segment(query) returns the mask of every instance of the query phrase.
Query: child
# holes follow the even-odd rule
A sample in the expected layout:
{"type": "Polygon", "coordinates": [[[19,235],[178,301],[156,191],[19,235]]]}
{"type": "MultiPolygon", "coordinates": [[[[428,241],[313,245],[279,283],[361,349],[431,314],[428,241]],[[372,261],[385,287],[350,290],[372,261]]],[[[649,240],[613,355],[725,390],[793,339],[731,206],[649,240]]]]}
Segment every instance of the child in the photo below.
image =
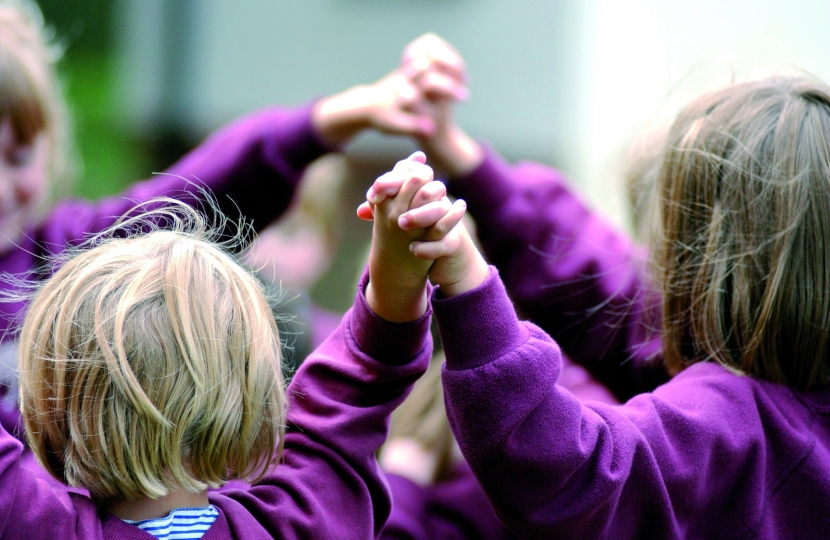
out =
{"type": "MultiPolygon", "coordinates": [[[[73,199],[54,204],[55,194],[64,192],[69,176],[65,106],[56,78],[53,48],[45,37],[42,20],[34,4],[23,1],[0,2],[0,155],[0,272],[40,279],[48,276],[38,271],[42,259],[83,241],[88,235],[105,229],[137,203],[161,195],[172,196],[194,206],[204,206],[205,188],[214,195],[221,211],[229,217],[246,216],[258,230],[271,222],[287,208],[305,167],[316,158],[345,144],[354,135],[367,127],[400,134],[427,133],[431,128],[431,118],[411,112],[409,106],[419,91],[397,70],[374,84],[359,86],[293,109],[270,108],[244,118],[219,131],[163,174],[138,184],[119,195],[93,203],[73,199]]],[[[16,377],[16,339],[8,332],[26,306],[21,302],[0,302],[0,422],[9,432],[22,434],[13,394],[16,377]]],[[[6,282],[0,282],[0,291],[7,289],[6,282]]]]}
{"type": "MultiPolygon", "coordinates": [[[[562,361],[557,345],[535,325],[519,322],[495,271],[485,272],[486,264],[464,233],[456,251],[435,262],[430,275],[438,286],[432,298],[447,357],[444,379],[448,414],[461,449],[501,517],[523,537],[658,538],[821,538],[830,530],[830,393],[828,389],[830,254],[825,241],[830,233],[830,153],[830,87],[803,75],[734,84],[694,100],[675,120],[652,172],[655,215],[651,257],[662,300],[662,343],[666,366],[675,377],[651,393],[642,393],[618,408],[579,401],[556,384],[562,361]]],[[[418,256],[434,257],[427,243],[413,247],[418,256]]],[[[391,193],[390,182],[369,192],[391,193]]]]}
{"type": "Polygon", "coordinates": [[[35,293],[21,331],[21,394],[27,434],[40,462],[61,481],[88,489],[91,497],[52,488],[18,464],[22,445],[0,428],[0,534],[4,538],[161,538],[173,533],[209,538],[375,538],[389,512],[390,500],[374,456],[385,437],[390,413],[426,367],[431,353],[426,276],[431,263],[415,258],[405,247],[412,239],[427,238],[436,246],[464,215],[462,206],[450,207],[440,183],[432,182],[422,154],[416,154],[388,175],[404,179],[399,196],[377,207],[378,214],[369,265],[355,304],[333,335],[304,363],[288,387],[289,410],[285,417],[279,342],[274,319],[258,281],[213,241],[225,231],[207,229],[203,216],[180,204],[127,219],[86,243],[35,293]],[[380,217],[383,211],[394,216],[411,207],[415,220],[431,228],[404,232],[380,217]],[[205,490],[233,479],[253,480],[253,487],[209,493],[205,490]],[[162,221],[167,229],[142,233],[162,221]]]}

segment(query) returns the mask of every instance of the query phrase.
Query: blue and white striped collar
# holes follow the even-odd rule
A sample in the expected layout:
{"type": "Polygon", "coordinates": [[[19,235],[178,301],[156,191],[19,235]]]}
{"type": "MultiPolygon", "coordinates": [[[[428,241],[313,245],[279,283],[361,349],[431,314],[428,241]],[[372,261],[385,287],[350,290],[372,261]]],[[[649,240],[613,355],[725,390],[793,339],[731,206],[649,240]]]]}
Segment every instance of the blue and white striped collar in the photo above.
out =
{"type": "Polygon", "coordinates": [[[165,517],[139,521],[123,520],[134,525],[161,540],[183,540],[200,539],[217,519],[219,511],[211,505],[206,507],[196,508],[181,508],[173,511],[165,517]]]}

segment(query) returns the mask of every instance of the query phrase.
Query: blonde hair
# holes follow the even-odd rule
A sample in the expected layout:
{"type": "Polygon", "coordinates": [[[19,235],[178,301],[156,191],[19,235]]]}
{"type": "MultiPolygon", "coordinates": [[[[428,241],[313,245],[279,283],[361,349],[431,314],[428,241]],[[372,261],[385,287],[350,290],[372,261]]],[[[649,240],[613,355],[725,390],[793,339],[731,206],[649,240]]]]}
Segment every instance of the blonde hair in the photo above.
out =
{"type": "Polygon", "coordinates": [[[32,144],[35,138],[42,133],[46,134],[50,148],[49,175],[52,200],[67,193],[75,174],[77,166],[71,132],[70,119],[55,65],[61,54],[61,50],[53,41],[49,30],[45,27],[42,14],[33,2],[26,0],[0,0],[0,119],[8,118],[17,144],[25,146],[32,144]]]}
{"type": "Polygon", "coordinates": [[[208,226],[202,216],[182,203],[166,200],[164,207],[126,220],[91,240],[36,291],[20,333],[21,406],[28,439],[40,463],[58,479],[70,485],[88,488],[94,499],[160,497],[177,487],[196,492],[235,479],[258,480],[281,454],[285,419],[283,381],[280,368],[280,343],[275,322],[259,281],[213,240],[223,227],[208,226]]]}
{"type": "Polygon", "coordinates": [[[732,85],[696,99],[681,112],[667,134],[664,146],[652,170],[654,194],[652,240],[654,269],[663,294],[663,343],[666,365],[675,372],[696,361],[713,359],[731,368],[764,379],[803,389],[826,386],[830,372],[830,192],[830,87],[805,75],[767,78],[732,85]]]}

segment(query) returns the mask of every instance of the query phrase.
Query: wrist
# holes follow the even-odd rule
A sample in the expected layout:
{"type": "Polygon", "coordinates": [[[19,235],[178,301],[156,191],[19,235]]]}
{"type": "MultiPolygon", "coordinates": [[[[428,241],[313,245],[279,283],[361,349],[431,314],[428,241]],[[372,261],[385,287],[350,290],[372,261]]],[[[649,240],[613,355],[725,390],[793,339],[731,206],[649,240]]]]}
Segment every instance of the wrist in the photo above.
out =
{"type": "Polygon", "coordinates": [[[489,266],[480,254],[476,251],[474,262],[469,266],[469,270],[456,280],[449,282],[440,283],[439,293],[442,297],[447,298],[459,295],[465,293],[478,287],[486,280],[489,275],[489,266]]]}
{"type": "Polygon", "coordinates": [[[463,176],[470,172],[480,165],[484,158],[484,152],[481,146],[457,125],[452,125],[433,138],[424,146],[428,146],[428,153],[436,157],[445,170],[453,177],[463,176]]]}
{"type": "Polygon", "coordinates": [[[367,106],[364,97],[368,87],[359,85],[337,94],[320,99],[314,106],[312,110],[312,122],[323,141],[332,146],[340,146],[345,144],[359,132],[369,127],[367,106]]]}
{"type": "Polygon", "coordinates": [[[407,323],[417,320],[423,316],[428,307],[428,290],[425,278],[420,286],[412,287],[403,287],[399,285],[387,286],[381,281],[373,281],[370,275],[369,282],[366,287],[365,292],[366,301],[370,309],[379,317],[391,323],[407,323]]]}

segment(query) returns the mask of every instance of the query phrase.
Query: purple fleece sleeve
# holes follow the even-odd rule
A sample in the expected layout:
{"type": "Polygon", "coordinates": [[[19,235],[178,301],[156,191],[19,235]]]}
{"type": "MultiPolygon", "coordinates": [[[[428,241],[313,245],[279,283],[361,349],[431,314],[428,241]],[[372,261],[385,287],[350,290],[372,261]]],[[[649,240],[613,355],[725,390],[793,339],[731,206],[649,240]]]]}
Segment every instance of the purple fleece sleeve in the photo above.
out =
{"type": "Polygon", "coordinates": [[[561,173],[537,163],[509,164],[488,148],[485,159],[479,167],[464,177],[451,179],[448,184],[451,193],[466,200],[471,215],[476,219],[479,237],[489,261],[497,267],[511,296],[521,311],[556,339],[570,358],[586,367],[622,401],[637,393],[652,389],[669,378],[660,360],[659,326],[660,308],[658,295],[649,293],[644,281],[644,252],[590,209],[576,196],[561,173]]]}
{"type": "Polygon", "coordinates": [[[103,538],[98,511],[94,503],[85,496],[67,492],[66,489],[55,488],[45,481],[37,478],[21,464],[23,445],[0,426],[0,537],[5,540],[72,539],[89,539],[94,540],[103,538]]]}
{"type": "Polygon", "coordinates": [[[186,202],[209,212],[202,190],[208,190],[215,198],[222,213],[233,221],[242,215],[258,229],[264,228],[287,208],[304,169],[310,162],[332,149],[326,146],[314,129],[311,119],[311,104],[295,109],[268,109],[242,118],[219,130],[166,171],[146,181],[135,184],[123,193],[92,203],[80,200],[69,200],[58,205],[36,232],[36,237],[48,251],[60,251],[66,243],[77,243],[89,234],[103,230],[139,203],[160,196],[169,196],[186,202]]]}
{"type": "MultiPolygon", "coordinates": [[[[62,252],[70,244],[78,244],[90,235],[102,231],[138,204],[159,196],[177,198],[210,213],[211,208],[205,205],[205,188],[215,197],[220,210],[234,222],[240,215],[251,221],[256,229],[261,229],[282,214],[289,205],[305,167],[316,158],[331,150],[320,138],[311,121],[311,104],[294,109],[267,109],[242,118],[219,130],[164,173],[134,185],[123,193],[96,202],[69,200],[60,203],[36,229],[27,233],[11,251],[0,255],[0,273],[10,274],[18,278],[41,279],[47,276],[34,270],[50,255],[62,252]]],[[[25,305],[21,302],[0,302],[0,341],[14,340],[12,331],[20,322],[25,305]]],[[[19,423],[17,410],[0,412],[0,421],[7,431],[14,431],[19,423]]],[[[0,292],[13,286],[9,279],[1,279],[0,292]]]]}
{"type": "Polygon", "coordinates": [[[406,396],[417,378],[426,370],[432,351],[430,329],[431,311],[412,323],[398,324],[386,322],[371,311],[362,292],[368,282],[368,274],[364,274],[355,306],[346,314],[340,327],[313,353],[304,361],[288,388],[289,413],[283,460],[273,473],[247,491],[228,491],[211,494],[211,501],[222,509],[232,526],[245,530],[245,513],[256,516],[266,532],[276,538],[376,538],[390,513],[391,499],[388,486],[374,456],[387,437],[390,414],[406,396]]]}
{"type": "MultiPolygon", "coordinates": [[[[344,317],[340,326],[303,364],[287,389],[289,407],[285,449],[281,462],[257,485],[209,493],[210,500],[220,511],[220,517],[204,538],[289,539],[308,538],[345,539],[376,538],[389,515],[391,502],[388,486],[374,456],[386,438],[391,411],[403,400],[417,378],[426,370],[432,351],[429,311],[415,322],[395,325],[377,317],[367,305],[363,293],[369,277],[365,274],[354,306],[344,317]]],[[[129,538],[147,538],[147,534],[106,513],[100,513],[90,498],[47,485],[20,466],[22,444],[0,427],[0,538],[11,540],[129,538]]]]}
{"type": "Polygon", "coordinates": [[[410,480],[393,474],[387,475],[394,501],[391,515],[379,538],[381,540],[513,540],[517,538],[499,521],[467,463],[459,462],[447,477],[441,479],[433,485],[423,486],[415,483],[410,480]]]}
{"type": "Polygon", "coordinates": [[[562,367],[559,346],[536,325],[518,320],[497,273],[494,269],[481,287],[449,299],[432,298],[447,358],[443,379],[448,418],[463,453],[501,519],[522,538],[749,538],[764,519],[774,526],[799,506],[816,500],[815,484],[825,490],[824,481],[807,480],[815,463],[828,464],[824,453],[809,454],[817,443],[811,426],[816,416],[785,388],[774,387],[775,397],[770,399],[763,385],[749,377],[734,374],[714,363],[695,363],[653,393],[640,394],[621,406],[581,402],[556,383],[562,367]],[[808,493],[796,504],[774,500],[775,492],[788,481],[808,493]],[[781,514],[773,513],[780,503],[781,514]]]}

